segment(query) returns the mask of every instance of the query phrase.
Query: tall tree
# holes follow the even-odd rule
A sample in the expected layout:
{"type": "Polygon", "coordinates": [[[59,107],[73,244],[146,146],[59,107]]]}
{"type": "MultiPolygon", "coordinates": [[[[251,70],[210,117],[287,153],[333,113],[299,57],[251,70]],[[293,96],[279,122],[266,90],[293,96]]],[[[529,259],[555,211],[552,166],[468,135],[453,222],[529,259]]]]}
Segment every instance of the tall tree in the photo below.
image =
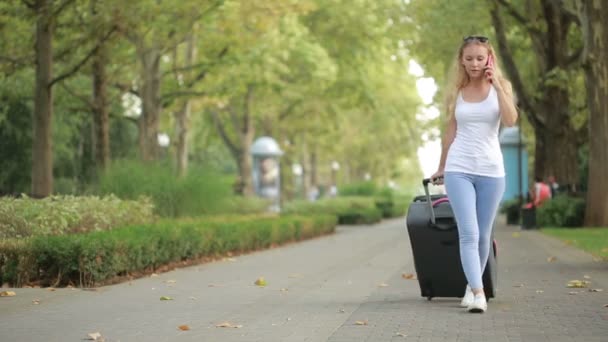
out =
{"type": "Polygon", "coordinates": [[[490,12],[497,40],[497,47],[504,62],[505,69],[511,80],[517,95],[519,106],[527,116],[534,130],[536,139],[534,172],[537,177],[545,178],[552,175],[565,185],[576,185],[578,178],[578,170],[577,151],[583,139],[584,131],[575,125],[573,117],[576,112],[572,107],[570,95],[568,70],[576,66],[581,50],[571,32],[577,30],[578,18],[564,6],[562,2],[549,0],[527,1],[518,8],[514,3],[504,0],[490,1],[490,12]],[[534,74],[536,79],[531,85],[527,85],[519,70],[513,53],[514,49],[508,38],[510,30],[504,24],[503,13],[507,14],[528,36],[534,59],[534,74]]]}
{"type": "Polygon", "coordinates": [[[583,65],[585,72],[589,114],[589,171],[587,193],[585,221],[585,226],[599,226],[608,227],[608,180],[606,173],[608,166],[608,115],[608,5],[605,1],[577,0],[576,4],[580,18],[585,47],[583,54],[583,65]]]}
{"type": "Polygon", "coordinates": [[[53,188],[52,134],[53,98],[52,92],[53,38],[55,27],[55,9],[53,5],[54,0],[37,0],[29,6],[36,12],[35,48],[36,56],[36,75],[34,99],[33,143],[32,152],[32,197],[43,197],[51,195],[53,188]]]}

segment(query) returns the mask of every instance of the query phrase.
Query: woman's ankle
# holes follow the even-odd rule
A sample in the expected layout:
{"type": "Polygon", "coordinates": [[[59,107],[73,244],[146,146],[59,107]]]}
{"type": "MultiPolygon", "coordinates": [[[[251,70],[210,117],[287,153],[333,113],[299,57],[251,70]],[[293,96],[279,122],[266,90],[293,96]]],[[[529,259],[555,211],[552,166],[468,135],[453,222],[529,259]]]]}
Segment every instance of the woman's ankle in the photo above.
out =
{"type": "Polygon", "coordinates": [[[479,288],[477,289],[472,289],[472,291],[475,296],[479,295],[483,295],[485,296],[484,290],[483,288],[479,288]]]}

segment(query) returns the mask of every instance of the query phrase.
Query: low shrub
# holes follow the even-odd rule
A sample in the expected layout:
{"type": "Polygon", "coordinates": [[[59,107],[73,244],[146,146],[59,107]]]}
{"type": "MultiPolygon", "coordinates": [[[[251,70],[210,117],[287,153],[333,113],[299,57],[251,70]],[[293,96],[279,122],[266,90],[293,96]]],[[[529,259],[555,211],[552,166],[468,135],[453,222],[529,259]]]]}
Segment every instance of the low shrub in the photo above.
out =
{"type": "Polygon", "coordinates": [[[559,195],[543,203],[543,205],[536,210],[536,215],[537,225],[540,227],[580,227],[584,224],[585,206],[585,200],[581,198],[564,195],[559,195]]]}
{"type": "Polygon", "coordinates": [[[383,216],[381,210],[376,207],[375,201],[374,197],[345,197],[341,196],[334,198],[328,198],[313,202],[306,201],[302,200],[286,203],[283,208],[283,212],[287,214],[309,215],[324,214],[330,214],[336,216],[339,224],[369,224],[377,222],[381,220],[383,216]]]}
{"type": "Polygon", "coordinates": [[[114,196],[97,197],[93,196],[80,197],[70,196],[52,196],[42,199],[32,199],[27,197],[17,198],[4,197],[0,199],[0,239],[9,238],[21,238],[36,235],[57,235],[69,233],[79,233],[100,230],[112,229],[113,227],[152,222],[154,218],[152,202],[145,198],[129,201],[121,200],[114,196]]]}
{"type": "Polygon", "coordinates": [[[98,231],[85,234],[76,234],[44,237],[36,236],[24,239],[9,239],[0,241],[0,283],[15,287],[30,284],[45,286],[62,286],[70,284],[88,287],[103,283],[117,277],[155,271],[172,263],[183,262],[204,257],[212,257],[255,250],[291,241],[296,241],[334,232],[336,222],[335,216],[280,216],[210,217],[177,221],[166,220],[148,225],[139,225],[108,231],[98,231]]]}
{"type": "Polygon", "coordinates": [[[180,178],[176,177],[170,166],[159,164],[145,164],[135,161],[124,160],[113,162],[108,170],[101,175],[98,190],[100,194],[113,194],[124,199],[133,199],[143,196],[150,197],[155,206],[155,213],[164,217],[173,217],[196,216],[227,211],[223,206],[232,196],[231,178],[212,171],[193,168],[189,170],[187,176],[180,178]]]}

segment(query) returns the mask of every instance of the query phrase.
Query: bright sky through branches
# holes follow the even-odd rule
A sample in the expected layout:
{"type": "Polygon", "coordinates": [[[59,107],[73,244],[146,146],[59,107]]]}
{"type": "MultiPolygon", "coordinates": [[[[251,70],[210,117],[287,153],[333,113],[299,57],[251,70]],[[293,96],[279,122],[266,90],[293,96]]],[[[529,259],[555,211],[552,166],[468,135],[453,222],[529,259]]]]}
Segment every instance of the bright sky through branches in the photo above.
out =
{"type": "MultiPolygon", "coordinates": [[[[439,110],[434,106],[427,106],[432,103],[433,97],[438,89],[433,78],[428,77],[424,77],[424,72],[420,65],[413,60],[410,60],[409,67],[409,72],[417,78],[416,84],[418,92],[425,105],[426,105],[417,116],[419,121],[426,121],[434,119],[439,116],[439,110]]],[[[436,171],[438,166],[441,150],[440,140],[436,139],[431,140],[428,132],[423,134],[422,138],[425,142],[423,146],[419,148],[417,152],[420,164],[424,177],[428,177],[436,171]]],[[[437,129],[432,136],[438,136],[437,129]]]]}

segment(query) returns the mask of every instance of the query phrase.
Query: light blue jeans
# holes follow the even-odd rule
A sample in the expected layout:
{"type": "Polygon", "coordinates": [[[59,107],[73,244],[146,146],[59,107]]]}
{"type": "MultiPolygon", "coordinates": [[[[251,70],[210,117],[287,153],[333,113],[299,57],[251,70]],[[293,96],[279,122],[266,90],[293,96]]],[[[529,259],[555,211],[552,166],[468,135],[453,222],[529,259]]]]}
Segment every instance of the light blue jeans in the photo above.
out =
{"type": "Polygon", "coordinates": [[[458,228],[461,263],[469,285],[473,289],[483,289],[482,275],[485,269],[490,251],[492,230],[497,211],[505,189],[505,177],[489,177],[457,172],[444,172],[444,182],[447,194],[454,213],[458,228]]]}

